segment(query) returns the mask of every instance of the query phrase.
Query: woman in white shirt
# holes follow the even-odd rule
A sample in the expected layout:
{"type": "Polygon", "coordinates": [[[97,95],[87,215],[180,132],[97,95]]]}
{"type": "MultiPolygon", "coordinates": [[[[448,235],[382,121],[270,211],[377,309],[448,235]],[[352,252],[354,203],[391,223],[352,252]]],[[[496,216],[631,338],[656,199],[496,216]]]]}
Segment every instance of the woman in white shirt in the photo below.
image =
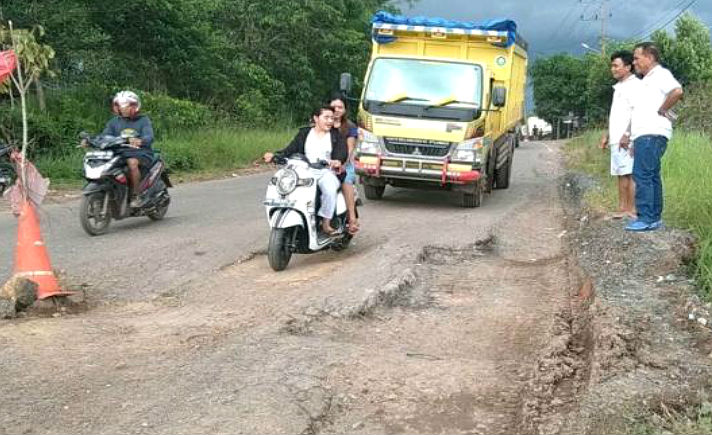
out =
{"type": "MultiPolygon", "coordinates": [[[[325,105],[316,109],[312,114],[312,126],[301,128],[290,144],[278,153],[288,156],[299,153],[305,155],[312,164],[323,160],[329,162],[329,168],[314,170],[321,193],[321,206],[317,214],[322,218],[321,230],[328,235],[332,235],[335,231],[331,226],[331,220],[335,211],[338,189],[341,184],[344,175],[342,169],[348,155],[346,141],[337,129],[333,128],[334,124],[334,111],[331,106],[325,105]]],[[[268,163],[272,161],[274,154],[269,152],[264,154],[264,160],[268,163]]]]}

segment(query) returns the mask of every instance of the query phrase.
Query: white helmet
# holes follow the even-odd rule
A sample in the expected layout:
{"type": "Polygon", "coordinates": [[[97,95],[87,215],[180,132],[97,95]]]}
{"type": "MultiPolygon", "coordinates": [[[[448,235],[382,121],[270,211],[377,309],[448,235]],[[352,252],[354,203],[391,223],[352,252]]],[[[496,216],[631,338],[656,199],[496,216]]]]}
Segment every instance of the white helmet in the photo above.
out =
{"type": "Polygon", "coordinates": [[[121,107],[125,107],[130,106],[134,109],[132,115],[134,115],[140,110],[141,106],[140,99],[137,94],[131,91],[124,90],[117,93],[114,97],[112,103],[114,112],[118,113],[118,109],[121,107]]]}

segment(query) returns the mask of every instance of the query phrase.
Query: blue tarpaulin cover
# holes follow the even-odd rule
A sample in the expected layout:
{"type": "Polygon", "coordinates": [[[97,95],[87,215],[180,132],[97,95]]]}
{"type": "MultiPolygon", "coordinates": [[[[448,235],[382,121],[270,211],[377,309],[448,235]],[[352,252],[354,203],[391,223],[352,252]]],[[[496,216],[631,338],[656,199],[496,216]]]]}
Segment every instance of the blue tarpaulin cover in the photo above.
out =
{"type": "MultiPolygon", "coordinates": [[[[490,19],[479,21],[467,21],[463,22],[434,17],[409,17],[393,14],[383,11],[379,11],[373,16],[371,20],[373,24],[379,23],[397,25],[435,27],[439,27],[451,29],[460,29],[475,30],[507,32],[508,36],[506,46],[508,47],[515,43],[517,36],[517,25],[513,20],[505,19],[490,19]]],[[[392,42],[396,38],[390,37],[384,38],[374,32],[373,36],[376,42],[383,43],[392,42]]]]}

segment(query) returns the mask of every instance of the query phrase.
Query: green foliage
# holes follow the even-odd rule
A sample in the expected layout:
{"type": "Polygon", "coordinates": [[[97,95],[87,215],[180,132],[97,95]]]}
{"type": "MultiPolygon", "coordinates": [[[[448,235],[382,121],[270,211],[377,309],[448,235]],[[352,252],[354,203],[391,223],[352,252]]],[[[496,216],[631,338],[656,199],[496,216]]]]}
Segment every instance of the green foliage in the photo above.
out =
{"type": "MultiPolygon", "coordinates": [[[[77,143],[77,139],[79,131],[87,131],[93,134],[99,134],[112,116],[110,103],[111,98],[118,89],[109,89],[99,86],[78,86],[59,90],[48,90],[47,95],[47,105],[53,110],[41,111],[35,103],[30,105],[28,115],[31,143],[31,157],[46,155],[55,158],[62,156],[77,143]]],[[[159,139],[176,131],[191,129],[203,129],[217,125],[221,119],[225,119],[228,115],[217,112],[202,104],[187,100],[178,99],[159,93],[140,92],[142,99],[142,111],[151,118],[156,136],[159,139]]],[[[20,111],[7,104],[0,104],[0,135],[6,142],[17,143],[21,135],[20,111]]]]}
{"type": "MultiPolygon", "coordinates": [[[[55,52],[53,48],[37,41],[44,35],[44,29],[40,26],[34,26],[28,29],[13,28],[11,32],[10,26],[0,22],[0,50],[14,49],[18,57],[23,78],[28,84],[35,80],[39,79],[43,74],[54,75],[50,68],[50,62],[55,56],[55,52]]],[[[3,90],[7,93],[7,87],[3,90]]]]}
{"type": "Polygon", "coordinates": [[[688,130],[702,132],[712,136],[712,111],[708,110],[712,99],[712,79],[707,81],[695,83],[690,85],[685,88],[685,97],[678,105],[676,109],[680,116],[678,125],[688,130]]]}
{"type": "MultiPolygon", "coordinates": [[[[533,64],[530,71],[532,78],[537,114],[552,124],[557,117],[566,115],[570,111],[579,116],[585,116],[591,123],[599,125],[606,122],[613,92],[612,86],[615,82],[610,73],[610,58],[588,52],[581,58],[563,54],[537,59],[533,64]]],[[[684,117],[689,117],[688,126],[695,129],[702,128],[708,131],[712,120],[702,103],[704,98],[712,95],[706,91],[705,86],[696,83],[712,83],[712,47],[709,30],[706,25],[689,12],[676,21],[674,37],[662,30],[653,33],[652,39],[661,50],[661,62],[672,71],[681,83],[692,85],[688,94],[695,93],[693,104],[684,103],[684,117]],[[704,120],[702,127],[697,127],[700,120],[704,120]]],[[[632,51],[635,44],[630,41],[611,41],[608,45],[608,54],[623,49],[632,51]]]]}
{"type": "Polygon", "coordinates": [[[168,166],[172,171],[193,172],[228,170],[248,166],[261,157],[264,152],[281,148],[294,136],[294,131],[282,128],[266,130],[223,127],[204,131],[196,130],[177,132],[170,137],[157,143],[156,148],[160,149],[166,160],[168,166]]]}
{"type": "Polygon", "coordinates": [[[675,23],[675,35],[671,36],[663,30],[656,31],[652,36],[652,40],[660,47],[662,63],[666,65],[681,83],[686,84],[712,79],[712,46],[710,42],[710,31],[705,23],[690,13],[686,13],[675,23]]]}
{"type": "Polygon", "coordinates": [[[358,78],[364,74],[370,47],[369,20],[373,13],[387,4],[388,0],[297,0],[290,2],[274,0],[96,0],[4,0],[2,9],[3,16],[26,28],[40,23],[47,31],[42,40],[57,50],[56,66],[61,84],[99,84],[103,86],[137,89],[195,101],[232,113],[243,123],[268,123],[279,113],[302,117],[337,85],[339,72],[350,71],[358,78]]]}
{"type": "Polygon", "coordinates": [[[586,104],[585,115],[590,122],[596,124],[604,124],[607,120],[613,93],[612,87],[615,83],[610,71],[610,62],[609,57],[604,57],[597,54],[587,53],[584,57],[585,66],[587,73],[586,82],[584,86],[584,92],[586,104]]]}
{"type": "MultiPolygon", "coordinates": [[[[662,177],[664,185],[665,205],[663,218],[669,225],[690,230],[698,237],[698,250],[695,265],[695,275],[701,291],[707,300],[712,301],[712,152],[710,152],[710,137],[696,133],[676,131],[662,161],[662,177]]],[[[610,161],[609,154],[598,149],[598,144],[602,131],[592,131],[569,144],[568,152],[573,166],[596,176],[602,181],[603,190],[592,193],[589,199],[596,205],[608,208],[613,207],[617,202],[617,188],[613,178],[609,175],[610,161]]]]}
{"type": "Polygon", "coordinates": [[[549,57],[540,57],[533,64],[530,70],[532,81],[534,98],[536,102],[536,112],[539,117],[554,125],[558,117],[565,116],[570,112],[583,117],[586,112],[586,97],[585,92],[588,73],[586,67],[586,63],[584,59],[562,54],[549,57]]]}
{"type": "Polygon", "coordinates": [[[199,129],[215,123],[216,112],[205,105],[188,100],[177,99],[164,94],[144,92],[139,93],[142,100],[142,112],[149,116],[151,120],[157,136],[164,135],[173,130],[182,130],[194,128],[199,129]]]}
{"type": "Polygon", "coordinates": [[[627,433],[634,435],[651,435],[673,433],[671,434],[689,435],[708,434],[712,433],[712,403],[705,401],[700,404],[683,410],[677,410],[666,407],[661,410],[651,415],[639,418],[637,422],[627,433]]]}
{"type": "MultiPolygon", "coordinates": [[[[160,151],[171,171],[175,173],[212,173],[232,170],[251,166],[257,160],[268,150],[280,149],[292,138],[294,131],[282,128],[269,130],[220,127],[220,128],[185,130],[173,130],[169,137],[156,141],[154,148],[160,151]]],[[[62,154],[54,155],[44,154],[37,157],[34,162],[42,174],[50,178],[54,185],[75,185],[81,181],[82,159],[84,152],[73,147],[67,147],[62,154]]]]}

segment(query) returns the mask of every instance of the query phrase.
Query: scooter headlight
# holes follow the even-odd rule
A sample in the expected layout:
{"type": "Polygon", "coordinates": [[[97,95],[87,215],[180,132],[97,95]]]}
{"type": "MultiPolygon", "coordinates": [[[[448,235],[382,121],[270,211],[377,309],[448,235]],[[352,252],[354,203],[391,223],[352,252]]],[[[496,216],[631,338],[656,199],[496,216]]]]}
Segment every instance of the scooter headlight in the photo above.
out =
{"type": "Polygon", "coordinates": [[[277,180],[276,186],[278,191],[280,195],[285,196],[289,194],[294,191],[297,186],[298,180],[298,175],[294,170],[290,169],[284,169],[280,175],[277,180]]]}

